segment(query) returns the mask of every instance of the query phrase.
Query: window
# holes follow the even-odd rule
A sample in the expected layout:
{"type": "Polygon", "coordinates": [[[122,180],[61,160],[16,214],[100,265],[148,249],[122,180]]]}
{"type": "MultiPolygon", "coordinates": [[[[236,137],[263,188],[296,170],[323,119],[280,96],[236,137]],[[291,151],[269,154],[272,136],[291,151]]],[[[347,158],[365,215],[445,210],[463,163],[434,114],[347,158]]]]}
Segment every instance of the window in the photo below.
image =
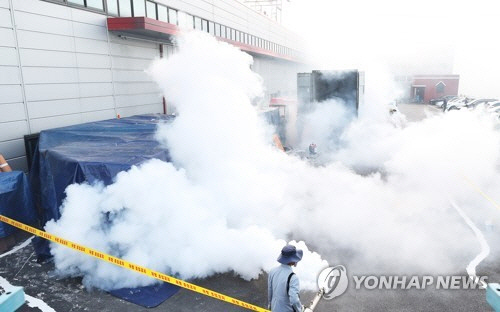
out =
{"type": "Polygon", "coordinates": [[[145,16],[145,1],[143,0],[133,0],[133,16],[136,17],[141,16],[145,16]]]}
{"type": "Polygon", "coordinates": [[[208,21],[203,19],[202,20],[202,29],[204,32],[208,32],[208,21]]]}
{"type": "Polygon", "coordinates": [[[157,16],[156,7],[156,3],[150,1],[146,1],[146,16],[150,18],[157,19],[158,19],[157,16]]]}
{"type": "Polygon", "coordinates": [[[441,81],[437,84],[436,85],[436,92],[439,94],[444,93],[445,89],[445,84],[441,81]]]}
{"type": "Polygon", "coordinates": [[[240,32],[236,30],[235,31],[235,41],[240,41],[240,32]]]}
{"type": "Polygon", "coordinates": [[[168,22],[171,24],[177,25],[178,23],[177,14],[177,10],[170,8],[168,8],[168,22]]]}
{"type": "Polygon", "coordinates": [[[202,30],[202,22],[201,18],[197,17],[194,17],[194,28],[198,30],[202,30]]]}
{"type": "Polygon", "coordinates": [[[210,34],[215,35],[215,24],[212,22],[207,23],[210,25],[208,25],[209,29],[208,30],[210,34]]]}
{"type": "Polygon", "coordinates": [[[236,38],[236,30],[231,28],[231,40],[235,40],[236,38]]]}
{"type": "Polygon", "coordinates": [[[92,8],[98,9],[103,11],[104,9],[103,1],[101,0],[86,0],[86,6],[92,8]]]}
{"type": "Polygon", "coordinates": [[[221,37],[221,25],[219,24],[215,24],[215,36],[220,37],[221,37]]]}
{"type": "Polygon", "coordinates": [[[157,3],[157,8],[158,20],[165,22],[168,22],[168,8],[165,6],[158,4],[157,3]]]}
{"type": "Polygon", "coordinates": [[[185,28],[192,29],[193,27],[193,16],[190,15],[186,13],[178,11],[178,25],[185,28]]]}
{"type": "Polygon", "coordinates": [[[114,15],[118,15],[118,7],[117,0],[107,0],[107,9],[109,14],[114,15]]]}
{"type": "Polygon", "coordinates": [[[119,2],[119,15],[123,17],[131,17],[132,15],[131,3],[130,0],[118,0],[119,2]]]}
{"type": "Polygon", "coordinates": [[[73,3],[78,4],[84,6],[85,6],[84,0],[68,0],[69,3],[73,3]]]}

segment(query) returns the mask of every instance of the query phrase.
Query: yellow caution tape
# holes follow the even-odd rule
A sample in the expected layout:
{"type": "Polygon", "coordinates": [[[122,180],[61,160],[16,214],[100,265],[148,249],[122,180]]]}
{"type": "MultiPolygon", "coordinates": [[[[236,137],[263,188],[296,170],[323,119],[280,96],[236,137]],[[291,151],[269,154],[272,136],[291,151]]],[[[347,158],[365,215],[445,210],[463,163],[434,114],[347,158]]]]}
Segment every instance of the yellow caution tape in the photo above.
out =
{"type": "Polygon", "coordinates": [[[4,216],[0,214],[0,221],[8,224],[35,235],[86,254],[121,267],[143,274],[161,281],[169,283],[201,294],[245,308],[254,311],[269,312],[269,310],[253,305],[225,295],[196,285],[167,275],[127,261],[81,245],[46,232],[27,225],[4,216]]]}

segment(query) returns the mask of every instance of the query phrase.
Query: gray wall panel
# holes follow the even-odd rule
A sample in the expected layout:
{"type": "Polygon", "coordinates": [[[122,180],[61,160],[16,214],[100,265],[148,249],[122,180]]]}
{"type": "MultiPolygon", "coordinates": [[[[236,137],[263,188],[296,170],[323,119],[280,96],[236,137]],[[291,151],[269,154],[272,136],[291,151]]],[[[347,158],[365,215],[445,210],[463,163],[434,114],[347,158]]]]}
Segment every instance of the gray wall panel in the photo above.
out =
{"type": "Polygon", "coordinates": [[[0,124],[1,122],[5,122],[16,121],[25,120],[25,112],[24,105],[21,101],[20,103],[0,104],[0,124]]]}
{"type": "Polygon", "coordinates": [[[117,113],[122,117],[126,117],[135,115],[140,114],[157,113],[161,113],[163,112],[163,108],[162,104],[155,104],[151,105],[137,106],[125,107],[117,108],[117,113]]]}
{"type": "Polygon", "coordinates": [[[14,9],[17,11],[29,12],[49,16],[56,17],[69,20],[71,19],[71,9],[68,7],[60,5],[55,5],[51,3],[43,1],[37,0],[14,0],[14,9]]]}
{"type": "Polygon", "coordinates": [[[75,49],[75,45],[74,38],[66,36],[50,34],[34,32],[30,31],[20,30],[17,32],[19,43],[20,48],[27,48],[48,50],[61,51],[66,51],[73,52],[75,49]]]}
{"type": "Polygon", "coordinates": [[[107,41],[107,28],[105,27],[87,24],[75,22],[73,24],[73,29],[74,35],[75,37],[91,39],[99,40],[103,41],[107,41]]]}
{"type": "Polygon", "coordinates": [[[12,29],[8,28],[0,28],[0,38],[1,38],[0,42],[0,46],[3,47],[14,47],[16,46],[14,36],[14,32],[12,29]]]}
{"type": "Polygon", "coordinates": [[[76,55],[77,63],[78,67],[87,68],[111,68],[111,60],[109,56],[107,55],[85,54],[87,53],[76,53],[76,55]]]}
{"type": "Polygon", "coordinates": [[[21,84],[19,70],[20,69],[16,66],[2,66],[0,70],[0,84],[6,85],[11,84],[21,84]]]}
{"type": "Polygon", "coordinates": [[[160,93],[160,89],[159,88],[155,82],[135,82],[129,83],[123,82],[121,83],[119,82],[114,84],[115,92],[116,95],[139,94],[137,93],[160,93]]]}
{"type": "Polygon", "coordinates": [[[75,54],[71,52],[52,51],[31,49],[20,49],[20,54],[21,62],[23,66],[55,67],[76,67],[76,61],[75,54]]]}
{"type": "Polygon", "coordinates": [[[75,38],[75,51],[78,52],[96,54],[100,54],[109,55],[108,44],[106,41],[104,41],[89,39],[79,38],[75,38]]]}
{"type": "Polygon", "coordinates": [[[79,98],[79,91],[78,84],[74,84],[43,84],[29,85],[25,85],[25,92],[27,101],[34,101],[53,100],[73,98],[79,98]]]}
{"type": "Polygon", "coordinates": [[[117,118],[116,117],[114,109],[109,110],[95,111],[83,113],[81,114],[82,118],[82,122],[90,122],[102,120],[117,118]]]}
{"type": "Polygon", "coordinates": [[[26,84],[53,83],[78,83],[78,74],[77,69],[73,68],[63,68],[41,67],[23,67],[23,77],[26,84]]]}
{"type": "Polygon", "coordinates": [[[63,35],[67,36],[71,36],[73,32],[72,25],[71,21],[66,20],[58,18],[40,15],[36,13],[32,13],[22,12],[16,11],[15,16],[16,26],[18,30],[27,30],[46,33],[63,35]]]}
{"type": "Polygon", "coordinates": [[[0,0],[0,8],[10,8],[9,1],[7,0],[0,0]]]}
{"type": "Polygon", "coordinates": [[[5,141],[23,138],[24,135],[28,133],[28,126],[26,120],[21,120],[23,121],[17,121],[0,123],[0,141],[5,141]]]}
{"type": "Polygon", "coordinates": [[[80,96],[83,97],[89,97],[102,96],[113,95],[113,88],[112,83],[80,83],[79,86],[80,92],[80,96]]]}
{"type": "Polygon", "coordinates": [[[33,132],[39,132],[46,129],[50,129],[54,128],[67,126],[81,123],[81,118],[80,114],[71,114],[69,115],[53,116],[45,118],[31,119],[31,127],[33,132]]]}
{"type": "Polygon", "coordinates": [[[118,107],[125,107],[138,105],[153,104],[162,103],[162,96],[159,94],[137,94],[135,95],[116,96],[115,99],[117,108],[118,107]]]}
{"type": "Polygon", "coordinates": [[[27,165],[27,161],[25,156],[21,156],[23,157],[20,157],[8,159],[9,164],[13,170],[16,170],[23,171],[27,172],[28,168],[27,165]]]}
{"type": "Polygon", "coordinates": [[[0,47],[0,66],[5,65],[18,66],[18,62],[16,49],[13,47],[0,47]]]}
{"type": "Polygon", "coordinates": [[[3,142],[0,142],[0,150],[3,156],[7,159],[24,156],[25,152],[24,139],[16,139],[14,140],[7,141],[3,142]]]}
{"type": "Polygon", "coordinates": [[[110,109],[114,109],[114,98],[111,96],[105,96],[101,97],[95,97],[81,98],[80,101],[80,107],[82,112],[87,112],[101,110],[110,109]]]}
{"type": "Polygon", "coordinates": [[[79,104],[79,99],[67,99],[47,101],[38,101],[28,102],[28,109],[30,114],[30,118],[40,118],[53,116],[79,113],[80,109],[79,104]]]}
{"type": "Polygon", "coordinates": [[[11,103],[22,102],[23,100],[22,93],[22,89],[20,85],[0,85],[0,103],[11,103]]]}
{"type": "Polygon", "coordinates": [[[0,8],[0,27],[11,28],[12,28],[12,24],[11,20],[10,11],[9,9],[0,8]]]}
{"type": "Polygon", "coordinates": [[[109,69],[95,69],[82,68],[78,69],[78,78],[80,82],[110,82],[112,81],[112,77],[111,70],[109,69]]]}

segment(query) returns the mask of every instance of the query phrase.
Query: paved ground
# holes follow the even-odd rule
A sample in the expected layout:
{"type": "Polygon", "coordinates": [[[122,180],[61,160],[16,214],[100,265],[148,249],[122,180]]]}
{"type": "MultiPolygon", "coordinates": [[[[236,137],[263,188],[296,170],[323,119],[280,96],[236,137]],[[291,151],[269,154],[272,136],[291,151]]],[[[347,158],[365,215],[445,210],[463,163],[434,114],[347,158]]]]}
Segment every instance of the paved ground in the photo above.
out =
{"type": "MultiPolygon", "coordinates": [[[[14,253],[0,258],[0,275],[13,285],[24,287],[27,294],[42,300],[57,312],[82,311],[102,311],[119,312],[126,311],[244,311],[241,308],[185,290],[181,291],[155,309],[146,309],[119,299],[99,290],[85,290],[79,277],[60,279],[53,274],[53,263],[37,264],[33,248],[29,245],[14,253]]],[[[492,311],[486,303],[484,290],[438,290],[431,288],[424,290],[356,290],[351,282],[347,292],[340,297],[330,301],[321,301],[316,311],[492,311]]],[[[258,280],[247,282],[229,273],[191,282],[259,306],[266,306],[266,276],[262,275],[258,280]]],[[[490,282],[500,282],[500,246],[492,246],[492,255],[478,267],[478,275],[488,275],[490,282]]],[[[423,104],[399,104],[398,109],[406,115],[409,121],[417,121],[425,118],[426,114],[435,114],[440,113],[439,109],[423,104]]],[[[333,258],[338,263],[345,264],[351,274],[360,275],[368,268],[356,268],[349,262],[350,256],[348,251],[335,250],[333,254],[322,253],[331,263],[333,258]]],[[[301,293],[302,302],[307,302],[313,297],[314,293],[301,293]]],[[[24,312],[43,311],[37,308],[31,308],[25,305],[19,311],[24,312]]],[[[457,275],[464,275],[465,272],[451,272],[457,275]]]]}

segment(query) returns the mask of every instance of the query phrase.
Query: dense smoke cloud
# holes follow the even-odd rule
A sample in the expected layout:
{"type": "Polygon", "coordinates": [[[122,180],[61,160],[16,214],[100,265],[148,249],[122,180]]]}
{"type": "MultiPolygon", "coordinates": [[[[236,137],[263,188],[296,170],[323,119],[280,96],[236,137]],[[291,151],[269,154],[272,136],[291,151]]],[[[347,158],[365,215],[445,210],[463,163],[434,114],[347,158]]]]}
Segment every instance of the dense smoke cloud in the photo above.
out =
{"type": "MultiPolygon", "coordinates": [[[[178,111],[176,121],[159,127],[158,138],[171,152],[172,164],[153,160],[118,175],[115,183],[109,186],[72,185],[67,190],[67,198],[61,208],[62,218],[46,225],[48,231],[136,263],[185,278],[203,277],[219,272],[233,271],[245,278],[256,278],[262,270],[268,270],[277,263],[276,258],[285,241],[296,240],[301,248],[317,251],[332,264],[342,259],[365,269],[431,273],[463,269],[476,252],[475,237],[449,203],[450,197],[468,213],[474,212],[474,220],[482,227],[485,220],[498,220],[498,213],[460,177],[465,175],[490,194],[500,186],[498,171],[500,136],[496,129],[497,122],[482,112],[459,111],[430,117],[421,122],[397,128],[379,109],[362,111],[358,119],[346,118],[333,139],[329,131],[314,133],[314,140],[332,148],[323,150],[328,157],[321,166],[313,166],[306,161],[278,150],[272,144],[271,131],[258,116],[250,100],[262,93],[260,78],[250,71],[251,57],[206,35],[191,33],[180,37],[178,53],[166,60],[156,61],[150,72],[178,111]],[[370,172],[356,173],[357,168],[370,168],[370,172]]],[[[150,284],[151,280],[52,244],[57,269],[63,274],[83,274],[86,285],[107,288],[150,284]]],[[[314,289],[316,276],[327,263],[317,254],[308,251],[297,267],[302,287],[314,289]]],[[[324,118],[330,113],[333,121],[339,112],[325,103],[326,112],[317,116],[324,118]]],[[[371,106],[369,97],[364,107],[371,106]]]]}

